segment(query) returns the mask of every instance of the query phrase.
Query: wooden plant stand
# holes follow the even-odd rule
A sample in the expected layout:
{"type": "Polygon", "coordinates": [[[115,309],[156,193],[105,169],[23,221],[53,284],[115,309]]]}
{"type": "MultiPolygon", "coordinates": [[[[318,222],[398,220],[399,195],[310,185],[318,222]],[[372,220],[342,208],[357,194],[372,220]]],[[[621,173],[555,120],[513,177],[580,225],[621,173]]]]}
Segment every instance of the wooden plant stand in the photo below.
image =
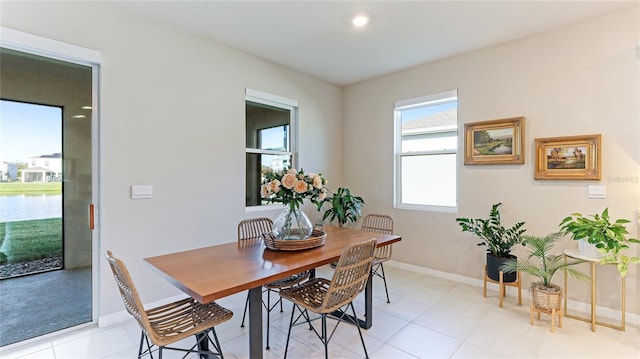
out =
{"type": "Polygon", "coordinates": [[[563,310],[562,305],[563,291],[556,292],[552,292],[544,290],[531,288],[532,300],[530,304],[530,325],[533,325],[534,319],[534,313],[537,313],[537,319],[540,320],[540,314],[542,313],[549,314],[551,318],[551,332],[555,332],[555,327],[556,315],[558,318],[558,327],[562,329],[562,324],[563,310]]]}
{"type": "Polygon", "coordinates": [[[521,274],[519,270],[517,273],[516,281],[512,282],[503,282],[503,273],[501,270],[499,273],[499,281],[495,281],[487,276],[487,267],[485,263],[484,268],[484,288],[483,295],[486,299],[487,296],[486,291],[487,286],[487,282],[497,283],[499,286],[499,307],[503,307],[503,299],[506,295],[506,286],[516,287],[518,294],[518,305],[522,305],[521,284],[521,274]]]}

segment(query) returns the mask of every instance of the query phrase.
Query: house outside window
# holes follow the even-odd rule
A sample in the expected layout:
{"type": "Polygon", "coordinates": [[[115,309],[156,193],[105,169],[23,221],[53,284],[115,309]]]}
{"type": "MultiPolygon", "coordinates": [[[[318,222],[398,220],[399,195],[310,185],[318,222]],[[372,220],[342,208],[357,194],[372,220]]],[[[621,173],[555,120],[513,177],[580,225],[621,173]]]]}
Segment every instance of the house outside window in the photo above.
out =
{"type": "Polygon", "coordinates": [[[457,212],[457,150],[458,144],[457,89],[437,94],[412,99],[397,101],[394,108],[395,142],[395,158],[394,165],[395,179],[394,208],[449,212],[457,212]]]}
{"type": "Polygon", "coordinates": [[[296,129],[298,105],[297,101],[253,90],[247,89],[245,97],[246,161],[246,182],[245,207],[261,206],[268,204],[261,199],[260,188],[262,180],[262,171],[268,168],[276,170],[292,167],[297,167],[297,158],[296,153],[297,133],[296,129]]]}

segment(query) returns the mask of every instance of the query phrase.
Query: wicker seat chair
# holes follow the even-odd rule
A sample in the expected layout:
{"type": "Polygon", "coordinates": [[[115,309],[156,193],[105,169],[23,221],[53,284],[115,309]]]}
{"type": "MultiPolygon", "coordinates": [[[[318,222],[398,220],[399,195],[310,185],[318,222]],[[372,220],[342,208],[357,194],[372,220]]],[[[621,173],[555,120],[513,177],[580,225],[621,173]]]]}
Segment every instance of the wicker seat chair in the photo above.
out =
{"type": "MultiPolygon", "coordinates": [[[[306,271],[263,285],[267,294],[267,302],[263,302],[263,306],[267,311],[267,322],[266,345],[266,349],[270,350],[269,341],[270,312],[279,304],[281,313],[283,311],[282,300],[279,296],[277,301],[272,305],[270,300],[271,292],[276,292],[284,288],[288,288],[296,285],[308,279],[310,275],[310,271],[306,271]]],[[[258,243],[263,240],[262,234],[272,231],[273,221],[269,218],[261,217],[242,220],[238,225],[238,242],[243,244],[252,243],[258,243]]],[[[241,327],[245,327],[244,326],[249,300],[249,296],[247,294],[241,327]]]]}
{"type": "MultiPolygon", "coordinates": [[[[389,215],[375,214],[369,214],[363,219],[362,230],[367,231],[390,235],[393,234],[393,220],[389,215]]],[[[390,302],[386,278],[384,271],[383,262],[388,261],[392,255],[392,245],[388,245],[376,248],[373,261],[372,274],[383,279],[384,283],[387,300],[387,303],[391,303],[390,302]]]]}
{"type": "Polygon", "coordinates": [[[286,359],[292,327],[298,325],[311,322],[309,311],[321,315],[317,319],[321,319],[321,330],[320,334],[315,327],[311,328],[324,345],[325,358],[328,358],[328,344],[340,323],[346,321],[356,325],[367,359],[368,355],[360,327],[357,321],[355,310],[352,302],[365,288],[370,274],[376,245],[376,238],[366,241],[352,244],[345,247],[337,264],[331,280],[323,278],[313,278],[297,286],[280,290],[280,296],[294,303],[289,327],[284,357],[286,359]],[[327,334],[327,318],[328,315],[339,321],[328,336],[327,334]],[[349,306],[353,317],[348,316],[345,312],[349,306]],[[296,308],[300,314],[295,318],[296,308]],[[301,318],[305,320],[299,322],[301,318]]]}
{"type": "Polygon", "coordinates": [[[187,298],[154,308],[145,310],[138,293],[127,268],[121,260],[114,257],[110,250],[104,254],[109,263],[127,312],[135,318],[142,330],[139,347],[138,359],[147,354],[153,359],[154,346],[158,348],[158,357],[162,359],[163,349],[186,352],[185,357],[190,353],[216,355],[223,359],[221,348],[214,327],[232,318],[233,314],[230,310],[222,307],[214,302],[202,304],[191,298],[187,298]],[[169,347],[168,346],[193,335],[196,337],[196,343],[189,349],[169,347]],[[209,350],[210,343],[216,351],[209,350]],[[142,349],[146,342],[146,349],[142,349]]]}

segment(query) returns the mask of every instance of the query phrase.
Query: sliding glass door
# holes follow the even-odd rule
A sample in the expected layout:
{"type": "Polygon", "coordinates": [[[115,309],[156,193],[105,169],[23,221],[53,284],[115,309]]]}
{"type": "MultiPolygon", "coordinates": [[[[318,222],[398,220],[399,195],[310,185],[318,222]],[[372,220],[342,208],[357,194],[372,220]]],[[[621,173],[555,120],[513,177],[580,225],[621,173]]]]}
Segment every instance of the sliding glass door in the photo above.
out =
{"type": "Polygon", "coordinates": [[[91,66],[63,61],[0,47],[0,117],[0,159],[2,163],[0,183],[0,300],[0,346],[10,344],[92,321],[92,269],[93,249],[92,228],[93,222],[92,185],[93,151],[92,140],[93,82],[94,70],[91,66]]]}

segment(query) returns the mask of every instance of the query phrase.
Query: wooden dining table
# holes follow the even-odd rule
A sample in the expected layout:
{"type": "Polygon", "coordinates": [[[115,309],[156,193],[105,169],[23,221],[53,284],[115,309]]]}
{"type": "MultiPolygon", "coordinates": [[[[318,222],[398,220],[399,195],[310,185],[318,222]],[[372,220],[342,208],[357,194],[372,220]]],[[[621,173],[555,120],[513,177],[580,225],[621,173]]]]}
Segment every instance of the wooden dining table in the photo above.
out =
{"type": "MultiPolygon", "coordinates": [[[[249,291],[249,333],[250,359],[262,358],[262,285],[287,277],[306,270],[311,270],[339,259],[344,247],[349,244],[376,238],[378,247],[401,241],[401,236],[382,234],[354,229],[325,226],[324,230],[327,234],[324,246],[296,251],[276,251],[265,248],[263,241],[245,241],[222,244],[151,257],[144,259],[158,274],[185,293],[201,303],[206,303],[247,290],[249,291]]],[[[372,280],[370,275],[365,291],[365,318],[358,320],[361,326],[368,329],[373,325],[372,280]]]]}

